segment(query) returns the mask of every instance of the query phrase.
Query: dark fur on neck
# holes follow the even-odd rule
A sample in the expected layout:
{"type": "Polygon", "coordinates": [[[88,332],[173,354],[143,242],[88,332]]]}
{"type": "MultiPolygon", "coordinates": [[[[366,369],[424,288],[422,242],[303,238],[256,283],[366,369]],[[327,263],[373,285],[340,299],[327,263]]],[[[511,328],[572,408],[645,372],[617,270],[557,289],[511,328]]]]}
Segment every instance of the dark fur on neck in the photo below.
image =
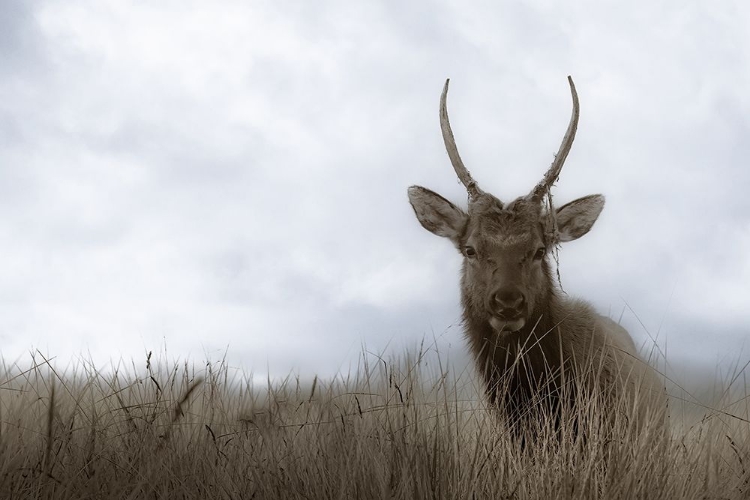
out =
{"type": "Polygon", "coordinates": [[[489,323],[489,317],[485,311],[476,310],[466,293],[461,295],[464,308],[464,328],[476,363],[485,383],[485,389],[491,404],[504,411],[512,421],[518,421],[529,415],[538,414],[539,410],[557,412],[565,378],[564,372],[569,354],[564,345],[564,315],[561,301],[551,279],[549,266],[545,265],[548,286],[537,302],[537,306],[522,329],[516,332],[497,333],[489,323]]]}

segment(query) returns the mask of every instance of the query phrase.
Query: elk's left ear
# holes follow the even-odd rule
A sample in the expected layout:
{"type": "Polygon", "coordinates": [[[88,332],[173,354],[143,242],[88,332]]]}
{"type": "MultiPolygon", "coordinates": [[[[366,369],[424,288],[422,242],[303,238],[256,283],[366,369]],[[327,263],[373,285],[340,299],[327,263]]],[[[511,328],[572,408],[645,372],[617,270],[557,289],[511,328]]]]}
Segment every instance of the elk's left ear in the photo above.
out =
{"type": "Polygon", "coordinates": [[[589,232],[600,214],[604,206],[605,200],[604,196],[600,195],[590,195],[578,199],[564,205],[557,210],[558,238],[560,242],[565,242],[577,239],[589,232]]]}

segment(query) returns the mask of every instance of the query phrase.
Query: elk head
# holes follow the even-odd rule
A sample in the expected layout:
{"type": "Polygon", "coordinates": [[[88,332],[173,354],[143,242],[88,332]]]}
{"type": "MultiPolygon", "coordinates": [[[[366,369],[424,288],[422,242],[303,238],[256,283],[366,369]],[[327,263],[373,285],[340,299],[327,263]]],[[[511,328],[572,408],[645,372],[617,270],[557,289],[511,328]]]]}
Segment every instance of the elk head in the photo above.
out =
{"type": "Polygon", "coordinates": [[[568,77],[573,103],[573,112],[561,145],[553,163],[542,179],[528,194],[506,204],[494,196],[481,190],[461,160],[449,122],[446,105],[449,80],[445,83],[440,102],[440,122],[445,145],[454,170],[469,194],[468,211],[463,210],[433,191],[414,185],[408,189],[409,200],[420,223],[430,232],[450,239],[463,256],[462,299],[466,321],[489,324],[496,334],[521,331],[524,327],[531,328],[549,308],[554,286],[548,256],[556,244],[577,239],[590,230],[604,206],[604,196],[591,195],[576,200],[556,209],[552,206],[550,188],[557,179],[574,140],[579,116],[579,101],[573,81],[568,77]]]}

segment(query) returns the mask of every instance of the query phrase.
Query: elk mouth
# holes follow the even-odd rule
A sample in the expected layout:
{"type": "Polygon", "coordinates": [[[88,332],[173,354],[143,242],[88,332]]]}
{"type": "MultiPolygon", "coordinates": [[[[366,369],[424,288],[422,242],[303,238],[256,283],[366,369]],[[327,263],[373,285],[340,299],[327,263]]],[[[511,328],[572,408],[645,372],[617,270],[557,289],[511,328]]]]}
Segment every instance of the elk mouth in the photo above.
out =
{"type": "Polygon", "coordinates": [[[505,334],[520,331],[525,325],[527,320],[523,317],[517,317],[512,319],[508,319],[492,315],[490,317],[489,322],[493,329],[499,334],[505,334]]]}

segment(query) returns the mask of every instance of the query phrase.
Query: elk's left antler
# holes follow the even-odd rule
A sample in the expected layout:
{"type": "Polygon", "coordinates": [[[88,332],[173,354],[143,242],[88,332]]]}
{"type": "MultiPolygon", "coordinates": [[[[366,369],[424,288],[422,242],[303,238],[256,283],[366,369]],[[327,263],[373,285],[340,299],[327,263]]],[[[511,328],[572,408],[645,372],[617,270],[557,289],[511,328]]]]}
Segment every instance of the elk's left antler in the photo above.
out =
{"type": "Polygon", "coordinates": [[[579,101],[575,86],[572,78],[568,76],[573,102],[573,109],[570,121],[560,147],[551,166],[542,179],[529,194],[530,198],[535,201],[541,201],[552,185],[557,180],[575,138],[579,117],[579,101]]]}

